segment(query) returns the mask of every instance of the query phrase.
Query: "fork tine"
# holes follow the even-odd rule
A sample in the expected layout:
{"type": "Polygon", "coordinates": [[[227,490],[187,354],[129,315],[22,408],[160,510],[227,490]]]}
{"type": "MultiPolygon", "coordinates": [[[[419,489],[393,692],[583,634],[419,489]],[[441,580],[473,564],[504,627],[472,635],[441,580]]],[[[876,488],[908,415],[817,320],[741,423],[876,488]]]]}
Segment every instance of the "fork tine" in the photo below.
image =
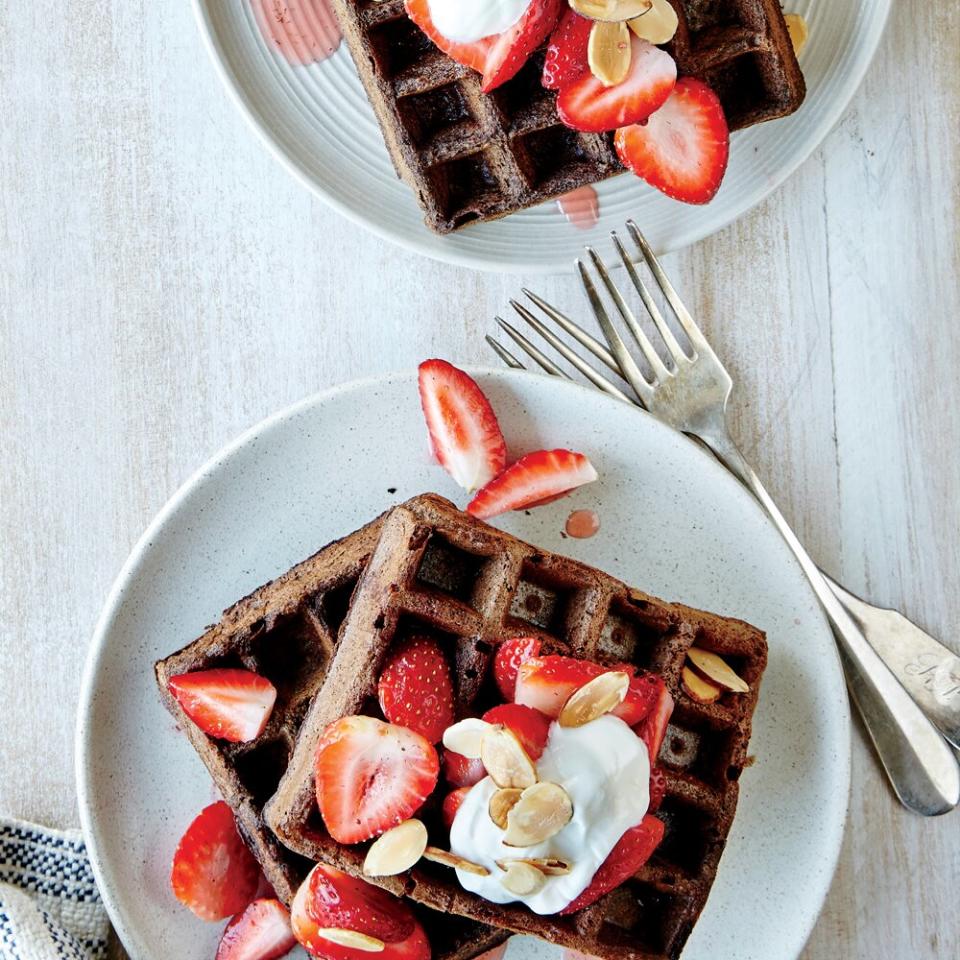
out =
{"type": "Polygon", "coordinates": [[[541,337],[596,387],[602,391],[625,402],[633,402],[627,395],[607,379],[596,371],[586,363],[523,305],[511,299],[511,306],[541,337]]]}
{"type": "Polygon", "coordinates": [[[508,368],[515,369],[526,370],[525,366],[501,344],[493,337],[488,334],[484,337],[488,344],[508,368]]]}
{"type": "Polygon", "coordinates": [[[567,373],[555,364],[521,333],[508,322],[497,316],[496,321],[500,326],[518,345],[529,356],[545,371],[551,375],[571,379],[567,373]]]}

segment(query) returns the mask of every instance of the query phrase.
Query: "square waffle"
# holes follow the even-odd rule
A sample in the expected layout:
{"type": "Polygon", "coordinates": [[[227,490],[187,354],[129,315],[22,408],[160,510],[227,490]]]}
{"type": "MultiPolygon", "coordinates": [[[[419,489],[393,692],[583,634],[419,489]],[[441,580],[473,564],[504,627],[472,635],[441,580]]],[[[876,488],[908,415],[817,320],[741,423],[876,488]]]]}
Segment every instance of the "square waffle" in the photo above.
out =
{"type": "MultiPolygon", "coordinates": [[[[334,9],[399,176],[413,189],[424,212],[425,224],[437,233],[448,233],[472,222],[495,219],[623,172],[609,134],[585,134],[561,124],[555,109],[555,94],[540,85],[544,50],[534,54],[515,77],[487,95],[480,91],[480,75],[445,56],[406,16],[402,0],[333,0],[334,9]]],[[[679,28],[668,49],[677,61],[679,73],[703,79],[719,93],[731,131],[794,112],[803,100],[805,87],[778,0],[671,0],[679,15],[679,28]]]]}
{"type": "MultiPolygon", "coordinates": [[[[321,686],[336,649],[339,631],[348,611],[351,595],[377,544],[384,518],[379,518],[344,539],[334,542],[226,610],[221,620],[191,644],[154,665],[163,702],[206,765],[222,797],[232,808],[239,830],[280,899],[289,905],[312,864],[279,843],[262,818],[263,806],[276,789],[288,761],[311,698],[321,686]],[[258,738],[248,743],[233,743],[209,737],[189,718],[167,688],[168,679],[182,673],[225,667],[247,668],[267,678],[277,687],[277,699],[267,726],[258,738]]],[[[421,919],[431,932],[434,960],[466,960],[503,941],[507,934],[459,916],[443,917],[421,907],[421,919]]]]}
{"type": "MultiPolygon", "coordinates": [[[[355,593],[336,656],[302,726],[291,761],[277,791],[266,807],[266,820],[282,842],[302,856],[360,875],[367,845],[341,846],[327,834],[316,804],[312,761],[326,725],[351,713],[378,716],[377,681],[391,646],[414,633],[434,636],[450,656],[458,717],[477,714],[501,700],[488,674],[497,644],[513,636],[539,636],[545,651],[608,663],[628,662],[662,675],[677,704],[658,761],[665,771],[667,791],[658,815],[667,825],[664,839],[653,857],[633,879],[572,916],[538,916],[520,904],[496,905],[462,889],[451,869],[423,860],[407,874],[373,880],[383,887],[441,911],[542,938],[588,954],[613,960],[659,960],[677,957],[706,901],[734,814],[760,679],[767,660],[764,633],[743,622],[658,600],[584,564],[536,548],[464,514],[440,497],[426,495],[393,510],[385,521],[380,541],[355,593]],[[684,694],[679,680],[687,649],[695,643],[720,654],[751,685],[749,694],[725,694],[715,704],[698,704],[684,694]]],[[[433,845],[447,846],[437,809],[427,806],[417,815],[427,823],[433,845]]]]}

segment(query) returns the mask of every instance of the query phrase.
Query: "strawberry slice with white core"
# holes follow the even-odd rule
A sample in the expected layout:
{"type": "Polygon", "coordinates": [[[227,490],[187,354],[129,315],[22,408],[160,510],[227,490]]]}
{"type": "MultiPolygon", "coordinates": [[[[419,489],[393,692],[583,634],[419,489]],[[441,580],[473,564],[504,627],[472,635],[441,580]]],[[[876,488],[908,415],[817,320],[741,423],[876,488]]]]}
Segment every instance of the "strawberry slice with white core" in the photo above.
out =
{"type": "Polygon", "coordinates": [[[729,157],[729,130],[719,98],[708,85],[691,77],[680,78],[668,101],[644,123],[616,130],[614,141],[617,153],[624,165],[652,186],[674,199],[693,204],[707,203],[716,195],[723,178],[729,157]]]}
{"type": "Polygon", "coordinates": [[[364,716],[348,716],[329,725],[320,739],[315,756],[315,781],[317,802],[326,827],[335,841],[347,844],[357,843],[375,836],[411,817],[435,788],[439,771],[439,760],[436,750],[425,738],[409,729],[364,716]]]}
{"type": "Polygon", "coordinates": [[[666,102],[677,81],[677,69],[674,59],[663,50],[631,34],[631,65],[626,79],[613,86],[606,86],[588,70],[560,90],[557,100],[557,111],[563,123],[574,129],[589,132],[605,132],[646,120],[666,102]]]}
{"type": "Polygon", "coordinates": [[[257,738],[262,732],[270,717],[277,695],[276,688],[265,678],[251,671],[240,669],[214,669],[184,674],[170,678],[167,687],[193,722],[209,736],[234,742],[247,742],[257,738]]]}
{"type": "Polygon", "coordinates": [[[225,929],[216,953],[216,960],[277,960],[295,947],[297,942],[291,930],[289,912],[277,899],[263,898],[251,902],[244,911],[233,918],[225,929]]]}
{"type": "Polygon", "coordinates": [[[467,512],[476,517],[486,519],[506,512],[536,505],[545,500],[565,494],[577,487],[595,481],[599,475],[585,455],[571,451],[558,449],[547,451],[538,451],[524,456],[479,490],[467,507],[467,512]]]}
{"type": "Polygon", "coordinates": [[[503,471],[506,463],[506,445],[493,409],[475,381],[465,373],[444,360],[430,359],[419,366],[419,392],[432,447],[439,462],[459,485],[469,492],[482,487],[503,471]]]}

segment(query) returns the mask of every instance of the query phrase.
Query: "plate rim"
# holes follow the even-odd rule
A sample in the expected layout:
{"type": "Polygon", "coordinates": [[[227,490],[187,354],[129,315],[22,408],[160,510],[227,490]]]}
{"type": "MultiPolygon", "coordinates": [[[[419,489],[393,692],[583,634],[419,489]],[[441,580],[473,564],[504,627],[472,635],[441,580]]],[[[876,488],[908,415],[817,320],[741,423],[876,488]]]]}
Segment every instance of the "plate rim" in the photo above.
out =
{"type": "MultiPolygon", "coordinates": [[[[139,956],[129,945],[142,943],[142,936],[135,935],[114,895],[113,888],[104,882],[105,859],[98,848],[96,823],[91,801],[92,786],[90,745],[94,730],[89,721],[99,667],[112,624],[127,592],[135,583],[135,574],[153,540],[189,496],[217,471],[221,463],[252,441],[311,408],[321,408],[339,394],[385,384],[395,380],[410,380],[410,370],[396,370],[346,381],[308,395],[264,417],[221,446],[179,485],[139,535],[111,586],[99,614],[84,660],[73,738],[75,780],[80,825],[95,880],[113,929],[133,958],[139,956]]],[[[836,675],[840,680],[839,727],[845,733],[836,745],[839,782],[843,789],[836,819],[826,833],[829,870],[821,874],[821,888],[817,894],[817,909],[807,918],[793,960],[799,957],[821,913],[837,869],[849,815],[852,780],[852,722],[839,654],[833,646],[836,675]]],[[[654,430],[685,446],[701,459],[704,468],[725,482],[736,479],[711,455],[698,444],[638,407],[634,412],[644,417],[654,430]]],[[[509,380],[545,377],[531,372],[481,365],[463,365],[463,369],[473,377],[509,380]]],[[[561,389],[575,389],[613,404],[619,402],[581,383],[546,379],[561,385],[561,389]]],[[[757,501],[744,489],[745,500],[766,525],[774,526],[757,501]]],[[[813,615],[826,635],[831,631],[823,609],[816,603],[813,615]]],[[[785,559],[798,570],[800,564],[790,555],[785,559]]],[[[802,587],[816,600],[811,586],[802,587]]]]}
{"type": "MultiPolygon", "coordinates": [[[[231,101],[269,152],[291,176],[311,193],[349,221],[404,249],[436,261],[479,271],[547,276],[565,273],[567,262],[536,263],[467,254],[452,246],[433,246],[429,241],[435,237],[422,222],[411,235],[401,235],[379,225],[377,221],[341,201],[335,191],[310,174],[285,147],[278,133],[271,127],[269,119],[254,107],[240,77],[229,67],[223,47],[208,10],[212,0],[192,0],[193,9],[206,52],[231,101]]],[[[661,255],[687,248],[723,230],[746,215],[782,186],[821,145],[849,107],[874,59],[892,8],[892,0],[868,0],[876,11],[863,32],[838,95],[814,119],[804,147],[772,176],[748,193],[741,207],[705,230],[690,228],[672,236],[668,244],[657,245],[656,254],[661,255]]]]}

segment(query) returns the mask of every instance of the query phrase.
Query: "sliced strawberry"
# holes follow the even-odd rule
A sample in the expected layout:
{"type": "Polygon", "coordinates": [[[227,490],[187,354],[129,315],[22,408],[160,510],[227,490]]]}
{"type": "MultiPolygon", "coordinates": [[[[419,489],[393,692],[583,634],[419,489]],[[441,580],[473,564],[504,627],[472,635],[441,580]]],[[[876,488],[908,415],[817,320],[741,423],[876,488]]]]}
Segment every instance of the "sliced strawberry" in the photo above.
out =
{"type": "Polygon", "coordinates": [[[493,666],[494,678],[502,696],[508,702],[514,699],[518,668],[525,660],[538,655],[541,647],[540,639],[530,637],[516,637],[503,641],[497,649],[493,666]]]}
{"type": "Polygon", "coordinates": [[[241,913],[254,897],[258,887],[260,871],[258,864],[241,839],[230,807],[222,800],[205,807],[186,830],[175,851],[171,875],[171,883],[175,897],[202,919],[214,921],[241,913]]]}
{"type": "Polygon", "coordinates": [[[626,126],[616,131],[614,143],[623,164],[651,185],[671,198],[693,204],[703,204],[711,200],[719,188],[727,166],[729,150],[729,130],[719,98],[708,85],[691,77],[680,78],[667,102],[642,125],[626,126]]]}
{"type": "Polygon", "coordinates": [[[652,814],[656,812],[659,808],[665,795],[666,789],[666,779],[662,768],[658,767],[652,767],[650,777],[650,800],[648,812],[652,814]]]}
{"type": "Polygon", "coordinates": [[[194,723],[210,736],[234,742],[247,742],[259,736],[267,724],[276,699],[277,691],[270,681],[251,671],[240,669],[214,669],[183,674],[169,679],[168,688],[194,723]]]}
{"type": "Polygon", "coordinates": [[[441,811],[442,819],[448,831],[452,828],[453,821],[459,808],[471,788],[467,786],[457,788],[448,794],[443,801],[441,811]]]}
{"type": "Polygon", "coordinates": [[[506,461],[506,446],[493,409],[477,384],[467,374],[443,360],[434,359],[423,362],[419,368],[419,389],[422,406],[433,449],[440,463],[457,483],[469,492],[483,486],[503,471],[506,461]]]}
{"type": "Polygon", "coordinates": [[[555,497],[597,479],[597,472],[585,455],[566,450],[558,449],[527,454],[485,485],[468,505],[467,512],[476,517],[486,519],[508,511],[531,506],[549,497],[555,497]]]}
{"type": "Polygon", "coordinates": [[[439,761],[435,749],[425,738],[409,729],[364,716],[348,716],[328,725],[318,745],[315,760],[316,796],[321,815],[331,836],[340,843],[357,843],[379,834],[412,816],[435,787],[439,770],[439,761]]]}
{"type": "Polygon", "coordinates": [[[291,926],[296,939],[312,956],[328,960],[370,960],[371,951],[342,945],[322,936],[321,931],[327,929],[349,930],[382,940],[385,947],[375,953],[382,960],[430,960],[430,947],[426,935],[407,904],[383,890],[326,865],[318,863],[300,886],[291,909],[291,926]]]}
{"type": "Polygon", "coordinates": [[[442,738],[444,730],[454,723],[453,689],[449,665],[438,643],[429,637],[413,637],[401,643],[392,653],[380,676],[378,691],[380,705],[388,720],[419,733],[432,743],[438,743],[442,738]]]}
{"type": "Polygon", "coordinates": [[[470,43],[466,43],[450,41],[437,30],[430,15],[429,0],[405,0],[405,9],[410,18],[429,38],[438,48],[452,59],[480,73],[484,71],[489,51],[493,44],[495,38],[489,37],[470,43]]]}
{"type": "Polygon", "coordinates": [[[564,4],[562,0],[531,0],[529,7],[517,23],[496,38],[488,53],[481,88],[483,93],[489,93],[517,74],[533,52],[539,48],[550,34],[557,22],[564,4]]]}
{"type": "Polygon", "coordinates": [[[444,749],[443,754],[443,771],[445,780],[453,787],[469,787],[474,785],[486,776],[486,771],[481,759],[470,759],[458,753],[444,749]]]}
{"type": "Polygon", "coordinates": [[[297,942],[291,931],[289,911],[277,900],[264,898],[252,901],[244,911],[233,918],[225,929],[216,952],[216,960],[277,960],[295,947],[297,942]]]}
{"type": "Polygon", "coordinates": [[[531,707],[515,703],[507,703],[492,708],[485,713],[482,719],[493,724],[502,724],[512,731],[531,760],[536,761],[540,758],[546,745],[549,733],[550,721],[548,717],[531,707]]]}
{"type": "Polygon", "coordinates": [[[557,26],[550,37],[546,52],[542,78],[542,85],[548,89],[559,89],[571,83],[588,70],[587,52],[589,37],[594,21],[580,15],[571,8],[563,13],[557,26]]]}
{"type": "Polygon", "coordinates": [[[664,685],[658,692],[657,700],[640,725],[636,729],[638,734],[647,746],[651,763],[655,763],[659,753],[674,706],[674,699],[664,685]]]}
{"type": "Polygon", "coordinates": [[[662,839],[665,827],[663,822],[651,815],[646,815],[639,825],[627,831],[615,846],[584,891],[559,913],[563,915],[570,914],[587,906],[634,875],[650,857],[662,839]]]}
{"type": "Polygon", "coordinates": [[[564,124],[575,129],[590,132],[605,132],[646,120],[665,103],[677,81],[676,63],[669,54],[646,41],[631,34],[631,62],[629,74],[621,83],[607,87],[588,70],[560,90],[557,101],[557,111],[564,124]]]}

